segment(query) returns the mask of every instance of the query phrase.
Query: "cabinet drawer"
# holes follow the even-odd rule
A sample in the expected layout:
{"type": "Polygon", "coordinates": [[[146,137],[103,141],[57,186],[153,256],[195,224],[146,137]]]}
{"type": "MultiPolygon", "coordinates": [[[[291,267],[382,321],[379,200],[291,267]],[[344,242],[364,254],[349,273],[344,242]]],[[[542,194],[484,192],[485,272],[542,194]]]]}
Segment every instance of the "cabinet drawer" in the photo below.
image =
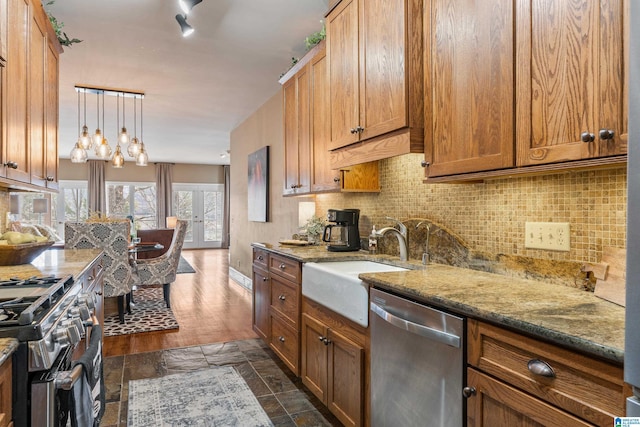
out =
{"type": "Polygon", "coordinates": [[[269,268],[270,272],[290,280],[295,283],[301,283],[301,266],[299,262],[289,258],[271,254],[269,258],[269,268]]]}
{"type": "Polygon", "coordinates": [[[612,425],[612,417],[625,415],[623,372],[622,368],[566,349],[477,321],[468,320],[468,363],[477,368],[575,415],[598,425],[612,425]],[[549,377],[534,373],[535,367],[530,365],[544,366],[546,363],[553,371],[553,375],[549,377]]]}
{"type": "Polygon", "coordinates": [[[269,254],[267,251],[260,249],[254,248],[253,251],[253,263],[266,269],[268,268],[269,258],[269,254]]]}
{"type": "Polygon", "coordinates": [[[290,326],[276,315],[271,315],[271,337],[270,346],[278,355],[282,360],[293,372],[297,377],[299,374],[299,335],[298,331],[290,326]]]}
{"type": "Polygon", "coordinates": [[[290,322],[293,327],[298,329],[299,319],[299,300],[300,286],[283,279],[281,279],[276,276],[272,276],[271,281],[272,286],[271,291],[271,308],[276,311],[283,317],[290,322]]]}

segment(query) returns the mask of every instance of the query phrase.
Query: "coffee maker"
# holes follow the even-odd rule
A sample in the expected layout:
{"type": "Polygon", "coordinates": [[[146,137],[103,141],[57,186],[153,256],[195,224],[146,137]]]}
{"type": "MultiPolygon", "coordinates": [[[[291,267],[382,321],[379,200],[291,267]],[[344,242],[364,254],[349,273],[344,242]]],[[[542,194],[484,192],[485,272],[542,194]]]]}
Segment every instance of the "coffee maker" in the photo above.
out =
{"type": "Polygon", "coordinates": [[[327,221],[336,223],[325,226],[322,240],[329,243],[327,250],[336,252],[351,251],[356,251],[360,250],[360,240],[358,224],[359,220],[359,209],[345,209],[343,210],[329,209],[327,215],[327,221]]]}

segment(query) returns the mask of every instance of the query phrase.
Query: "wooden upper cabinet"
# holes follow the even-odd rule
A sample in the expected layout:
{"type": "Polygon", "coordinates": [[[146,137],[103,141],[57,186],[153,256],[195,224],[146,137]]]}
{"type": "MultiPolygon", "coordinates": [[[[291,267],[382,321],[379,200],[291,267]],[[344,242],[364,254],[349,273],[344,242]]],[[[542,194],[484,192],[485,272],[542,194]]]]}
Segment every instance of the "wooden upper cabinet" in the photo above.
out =
{"type": "Polygon", "coordinates": [[[46,51],[45,92],[45,120],[44,124],[45,140],[45,173],[46,187],[55,190],[59,189],[58,178],[58,149],[59,97],[59,53],[56,49],[55,45],[49,44],[46,51]]]}
{"type": "Polygon", "coordinates": [[[8,2],[4,0],[0,2],[0,62],[6,61],[7,55],[7,36],[8,14],[8,8],[7,10],[8,2]]]}
{"type": "Polygon", "coordinates": [[[547,0],[537,2],[517,1],[519,10],[516,20],[518,31],[516,83],[517,113],[517,166],[524,166],[627,154],[627,109],[626,105],[627,79],[624,67],[627,45],[626,0],[586,0],[570,2],[547,0]]]}
{"type": "Polygon", "coordinates": [[[515,29],[514,25],[515,3],[499,0],[484,1],[480,4],[463,0],[432,0],[425,10],[425,70],[431,70],[425,74],[425,158],[429,165],[426,169],[426,177],[432,177],[514,167],[514,133],[515,103],[513,86],[515,29]]]}
{"type": "Polygon", "coordinates": [[[330,121],[331,111],[329,99],[330,94],[328,76],[326,51],[323,46],[310,62],[311,96],[311,139],[312,153],[311,176],[311,193],[332,192],[376,192],[380,191],[378,162],[369,162],[339,169],[331,169],[329,146],[330,142],[330,121]]]}
{"type": "Polygon", "coordinates": [[[46,28],[38,15],[32,13],[30,25],[30,39],[28,51],[29,55],[28,65],[29,75],[28,87],[29,125],[29,148],[31,156],[30,167],[31,183],[42,187],[46,186],[45,167],[46,150],[45,131],[45,116],[46,62],[47,43],[46,36],[46,28]]]}
{"type": "Polygon", "coordinates": [[[329,62],[330,102],[330,150],[344,149],[339,156],[332,156],[332,167],[337,168],[411,152],[423,152],[424,118],[422,47],[422,0],[343,0],[327,15],[327,54],[329,62]],[[362,141],[377,144],[373,145],[353,147],[354,143],[362,141]]]}

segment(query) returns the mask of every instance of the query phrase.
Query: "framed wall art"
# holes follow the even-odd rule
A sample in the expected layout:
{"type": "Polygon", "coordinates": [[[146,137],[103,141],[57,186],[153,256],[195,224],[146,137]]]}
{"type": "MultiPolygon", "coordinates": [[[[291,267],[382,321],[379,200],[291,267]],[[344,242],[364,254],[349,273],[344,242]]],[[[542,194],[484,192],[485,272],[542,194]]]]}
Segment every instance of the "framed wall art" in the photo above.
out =
{"type": "Polygon", "coordinates": [[[248,155],[248,217],[249,221],[260,222],[268,222],[269,181],[269,146],[266,146],[248,155]]]}

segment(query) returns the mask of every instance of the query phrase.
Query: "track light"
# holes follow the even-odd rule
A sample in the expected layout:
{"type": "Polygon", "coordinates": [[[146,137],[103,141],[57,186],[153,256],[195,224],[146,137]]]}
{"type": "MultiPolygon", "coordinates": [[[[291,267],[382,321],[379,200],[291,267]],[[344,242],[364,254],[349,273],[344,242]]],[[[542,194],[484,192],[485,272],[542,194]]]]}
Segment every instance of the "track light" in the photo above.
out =
{"type": "Polygon", "coordinates": [[[194,32],[194,30],[186,21],[186,16],[185,16],[178,14],[177,16],[176,14],[176,19],[180,26],[183,37],[186,37],[190,35],[194,32]]]}
{"type": "Polygon", "coordinates": [[[190,12],[193,7],[202,2],[202,0],[179,0],[178,2],[181,8],[185,15],[186,15],[190,12]]]}

